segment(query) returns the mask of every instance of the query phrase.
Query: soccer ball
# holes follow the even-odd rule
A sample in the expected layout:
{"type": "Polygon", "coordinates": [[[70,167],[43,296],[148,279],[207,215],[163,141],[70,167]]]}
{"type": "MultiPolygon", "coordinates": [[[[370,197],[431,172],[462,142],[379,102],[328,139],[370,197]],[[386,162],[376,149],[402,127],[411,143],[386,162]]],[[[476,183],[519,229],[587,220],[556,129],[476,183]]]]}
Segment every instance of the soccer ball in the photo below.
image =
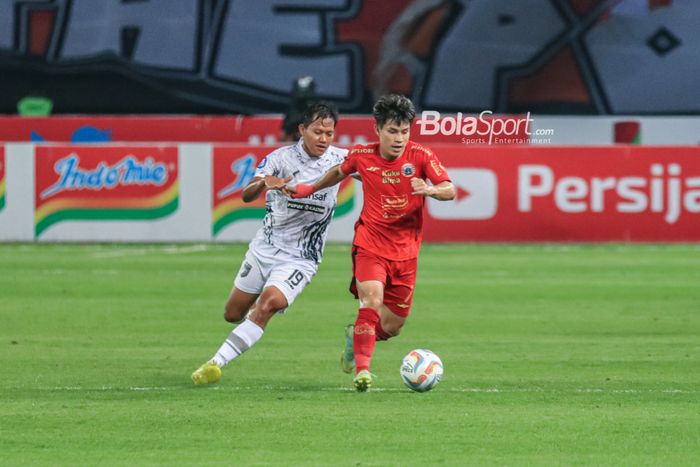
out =
{"type": "Polygon", "coordinates": [[[400,369],[400,375],[405,385],[412,390],[418,392],[425,392],[430,390],[440,382],[443,374],[443,364],[439,357],[431,351],[426,349],[416,349],[408,353],[403,359],[400,369]]]}

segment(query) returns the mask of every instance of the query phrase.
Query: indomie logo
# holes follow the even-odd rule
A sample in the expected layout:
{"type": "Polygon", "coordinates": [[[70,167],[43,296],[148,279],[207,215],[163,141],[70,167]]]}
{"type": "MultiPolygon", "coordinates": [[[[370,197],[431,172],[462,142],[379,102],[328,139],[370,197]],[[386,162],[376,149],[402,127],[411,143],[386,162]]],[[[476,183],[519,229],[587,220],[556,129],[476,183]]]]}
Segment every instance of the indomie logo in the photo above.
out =
{"type": "Polygon", "coordinates": [[[62,192],[86,189],[93,190],[112,189],[118,186],[139,185],[151,185],[160,186],[167,182],[168,178],[167,168],[164,163],[155,163],[153,159],[148,156],[143,163],[130,154],[111,166],[102,161],[95,169],[85,169],[80,167],[80,158],[75,154],[71,154],[55,163],[54,170],[59,176],[59,180],[41,193],[41,200],[62,192]]]}

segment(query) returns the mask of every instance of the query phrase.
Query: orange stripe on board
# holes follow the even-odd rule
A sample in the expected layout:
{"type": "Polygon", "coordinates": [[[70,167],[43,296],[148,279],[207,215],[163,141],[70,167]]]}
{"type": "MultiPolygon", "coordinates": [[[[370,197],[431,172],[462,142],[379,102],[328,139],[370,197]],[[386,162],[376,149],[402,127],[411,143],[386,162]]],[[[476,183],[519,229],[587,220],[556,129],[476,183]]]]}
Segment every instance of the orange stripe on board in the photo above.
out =
{"type": "Polygon", "coordinates": [[[48,202],[37,209],[35,213],[35,223],[49,215],[62,210],[71,209],[119,209],[123,208],[138,209],[148,209],[162,206],[170,202],[178,196],[179,188],[179,181],[175,181],[168,190],[149,198],[126,198],[114,199],[92,198],[82,198],[60,199],[48,202]]]}

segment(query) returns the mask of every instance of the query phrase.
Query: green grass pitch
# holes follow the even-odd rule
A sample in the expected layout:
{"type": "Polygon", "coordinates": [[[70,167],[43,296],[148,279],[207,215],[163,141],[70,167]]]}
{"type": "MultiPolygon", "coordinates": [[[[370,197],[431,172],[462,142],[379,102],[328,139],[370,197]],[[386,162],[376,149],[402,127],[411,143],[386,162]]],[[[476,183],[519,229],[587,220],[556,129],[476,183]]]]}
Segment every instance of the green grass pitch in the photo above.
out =
{"type": "Polygon", "coordinates": [[[700,461],[700,245],[425,245],[420,260],[413,312],[400,337],[378,344],[373,363],[376,390],[362,395],[351,391],[351,377],[340,372],[338,361],[345,325],[355,319],[356,303],[347,292],[350,264],[348,245],[329,245],[318,275],[286,315],[274,317],[258,346],[224,369],[223,381],[213,387],[193,387],[189,374],[213,354],[231,328],[222,318],[223,304],[246,245],[0,245],[0,463],[6,465],[344,465],[349,466],[488,465],[697,465],[700,461]],[[397,373],[402,355],[417,347],[432,348],[442,359],[446,368],[443,381],[431,393],[413,393],[403,386],[397,373]]]}

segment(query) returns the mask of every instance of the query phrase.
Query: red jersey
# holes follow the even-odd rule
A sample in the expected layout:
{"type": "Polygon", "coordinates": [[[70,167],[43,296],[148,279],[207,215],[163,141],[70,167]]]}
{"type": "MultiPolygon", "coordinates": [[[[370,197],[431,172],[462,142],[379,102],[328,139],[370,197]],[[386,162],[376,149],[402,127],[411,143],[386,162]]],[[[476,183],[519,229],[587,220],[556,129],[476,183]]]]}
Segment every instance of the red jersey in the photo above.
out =
{"type": "Polygon", "coordinates": [[[405,260],[418,257],[422,236],[423,212],[425,197],[421,195],[414,195],[410,180],[415,177],[430,180],[434,185],[450,179],[445,169],[432,151],[410,140],[402,155],[391,161],[381,158],[378,143],[354,146],[340,167],[343,174],[349,175],[356,172],[361,176],[364,201],[363,209],[355,226],[355,233],[353,244],[382,257],[393,260],[405,260]]]}

